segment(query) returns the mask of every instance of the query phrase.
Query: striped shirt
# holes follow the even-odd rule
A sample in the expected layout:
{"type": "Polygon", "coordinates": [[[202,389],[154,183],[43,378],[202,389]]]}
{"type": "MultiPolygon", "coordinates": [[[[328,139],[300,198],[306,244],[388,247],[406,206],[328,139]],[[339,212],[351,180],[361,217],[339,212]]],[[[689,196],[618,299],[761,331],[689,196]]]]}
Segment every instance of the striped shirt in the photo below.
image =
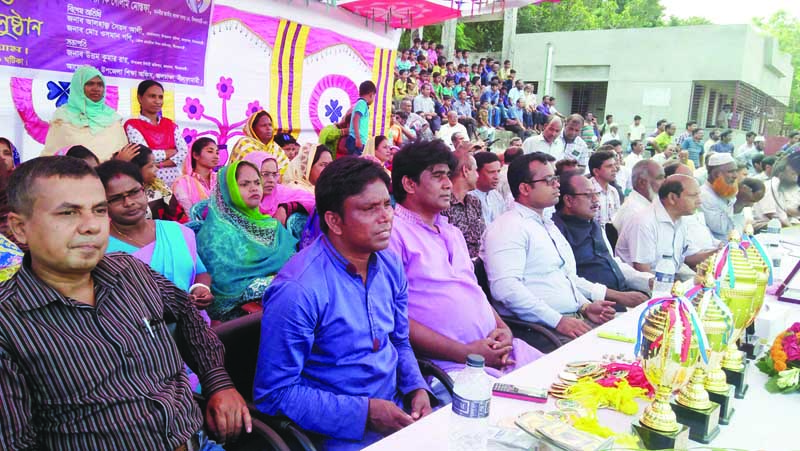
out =
{"type": "Polygon", "coordinates": [[[95,307],[65,297],[39,279],[30,268],[30,256],[26,255],[23,265],[14,277],[0,286],[0,450],[35,449],[83,450],[94,449],[175,449],[202,427],[203,416],[193,397],[179,352],[164,322],[178,321],[177,332],[189,345],[184,359],[199,376],[206,395],[234,386],[223,367],[224,348],[188,300],[186,293],[133,257],[123,254],[105,255],[91,273],[95,284],[95,307]]]}

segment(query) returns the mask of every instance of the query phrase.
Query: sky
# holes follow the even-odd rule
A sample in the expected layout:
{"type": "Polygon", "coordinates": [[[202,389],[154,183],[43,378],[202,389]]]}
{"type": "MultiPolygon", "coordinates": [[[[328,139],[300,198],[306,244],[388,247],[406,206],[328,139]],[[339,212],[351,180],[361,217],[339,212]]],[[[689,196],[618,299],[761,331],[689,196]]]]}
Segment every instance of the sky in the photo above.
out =
{"type": "Polygon", "coordinates": [[[753,17],[768,17],[781,8],[800,20],[800,0],[661,0],[661,4],[665,7],[665,16],[673,15],[683,18],[693,16],[704,17],[717,24],[734,24],[751,23],[753,17]]]}

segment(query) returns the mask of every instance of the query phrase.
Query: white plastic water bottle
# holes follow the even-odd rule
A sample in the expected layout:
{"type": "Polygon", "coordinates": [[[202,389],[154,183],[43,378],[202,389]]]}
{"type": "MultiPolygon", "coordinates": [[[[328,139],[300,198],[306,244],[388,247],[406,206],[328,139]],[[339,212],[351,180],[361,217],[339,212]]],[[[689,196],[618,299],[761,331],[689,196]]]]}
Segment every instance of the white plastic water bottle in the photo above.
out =
{"type": "Polygon", "coordinates": [[[449,451],[485,451],[487,447],[488,433],[488,420],[490,404],[492,393],[492,380],[486,373],[484,369],[485,361],[482,355],[470,354],[467,358],[467,367],[456,376],[454,383],[454,392],[452,404],[452,411],[449,428],[449,451]]]}
{"type": "Polygon", "coordinates": [[[663,255],[655,267],[655,278],[652,293],[652,298],[666,297],[670,296],[675,277],[676,269],[671,255],[663,255]]]}
{"type": "Polygon", "coordinates": [[[782,250],[780,245],[781,223],[778,218],[772,218],[767,225],[767,234],[769,235],[768,244],[768,254],[772,262],[773,270],[778,276],[782,258],[782,250]]]}

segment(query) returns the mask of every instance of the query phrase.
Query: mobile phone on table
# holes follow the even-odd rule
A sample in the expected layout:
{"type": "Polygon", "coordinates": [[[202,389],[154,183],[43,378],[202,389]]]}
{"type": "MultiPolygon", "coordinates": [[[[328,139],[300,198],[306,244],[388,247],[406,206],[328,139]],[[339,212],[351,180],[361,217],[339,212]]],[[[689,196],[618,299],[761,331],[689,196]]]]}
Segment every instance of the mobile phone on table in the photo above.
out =
{"type": "Polygon", "coordinates": [[[497,383],[493,385],[493,395],[496,396],[540,403],[546,403],[548,395],[547,390],[528,387],[521,387],[509,384],[497,383]]]}

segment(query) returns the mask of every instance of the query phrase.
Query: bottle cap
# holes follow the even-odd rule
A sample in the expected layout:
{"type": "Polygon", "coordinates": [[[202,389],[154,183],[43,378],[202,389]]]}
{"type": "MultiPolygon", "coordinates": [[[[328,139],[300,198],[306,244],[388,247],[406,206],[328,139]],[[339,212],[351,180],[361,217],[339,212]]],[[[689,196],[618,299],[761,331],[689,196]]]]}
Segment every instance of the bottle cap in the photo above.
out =
{"type": "Polygon", "coordinates": [[[483,368],[485,365],[485,361],[484,357],[478,354],[469,354],[467,358],[467,366],[479,368],[483,368]]]}

